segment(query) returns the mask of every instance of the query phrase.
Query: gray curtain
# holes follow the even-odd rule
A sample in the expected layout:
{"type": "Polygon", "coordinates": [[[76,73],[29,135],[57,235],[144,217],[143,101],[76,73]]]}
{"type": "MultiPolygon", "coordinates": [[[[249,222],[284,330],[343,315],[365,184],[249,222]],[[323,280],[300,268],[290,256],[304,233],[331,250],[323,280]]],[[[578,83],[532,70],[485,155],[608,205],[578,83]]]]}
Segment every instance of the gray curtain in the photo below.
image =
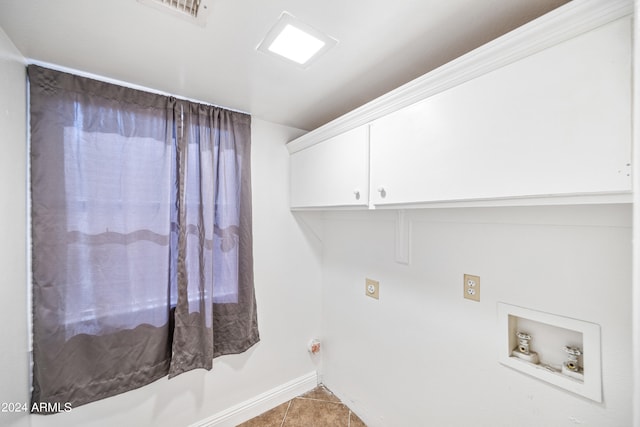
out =
{"type": "Polygon", "coordinates": [[[250,174],[250,115],[153,94],[29,65],[31,128],[31,168],[33,267],[33,402],[76,406],[137,388],[166,375],[172,376],[196,368],[211,369],[214,356],[243,352],[259,340],[253,282],[250,174]]]}

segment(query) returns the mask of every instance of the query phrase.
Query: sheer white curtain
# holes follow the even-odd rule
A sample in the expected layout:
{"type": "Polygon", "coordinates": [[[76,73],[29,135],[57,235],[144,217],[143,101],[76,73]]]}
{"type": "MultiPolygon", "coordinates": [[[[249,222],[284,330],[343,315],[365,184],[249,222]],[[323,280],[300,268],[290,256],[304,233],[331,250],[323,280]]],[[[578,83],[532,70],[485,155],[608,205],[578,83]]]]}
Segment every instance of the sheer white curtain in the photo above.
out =
{"type": "Polygon", "coordinates": [[[126,328],[144,323],[159,327],[167,322],[167,291],[169,264],[169,245],[171,194],[170,189],[171,154],[169,145],[152,138],[84,131],[74,127],[66,127],[63,132],[65,209],[68,240],[66,257],[68,278],[65,294],[65,329],[67,338],[80,333],[90,334],[112,329],[126,328]],[[110,285],[96,286],[107,281],[110,285]]]}

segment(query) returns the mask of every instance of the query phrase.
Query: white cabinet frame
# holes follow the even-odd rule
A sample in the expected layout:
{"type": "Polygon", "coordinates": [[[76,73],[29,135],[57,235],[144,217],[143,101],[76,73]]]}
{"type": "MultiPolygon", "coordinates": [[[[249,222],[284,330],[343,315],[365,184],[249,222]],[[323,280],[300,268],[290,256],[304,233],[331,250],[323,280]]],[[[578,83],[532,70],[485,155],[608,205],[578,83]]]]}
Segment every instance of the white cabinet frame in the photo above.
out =
{"type": "MultiPolygon", "coordinates": [[[[287,144],[288,151],[293,155],[360,126],[365,126],[380,118],[439,94],[521,60],[624,17],[633,15],[633,4],[626,0],[596,0],[580,2],[571,2],[469,53],[398,88],[287,144]]],[[[390,193],[386,203],[376,203],[377,182],[371,181],[371,194],[374,207],[400,208],[405,207],[496,206],[589,203],[630,203],[632,198],[631,191],[611,192],[605,189],[602,194],[592,194],[555,192],[551,194],[490,194],[485,198],[481,196],[470,198],[452,199],[432,201],[393,199],[390,193]]],[[[630,173],[630,165],[620,164],[620,174],[625,176],[630,173]]],[[[292,208],[312,207],[292,204],[292,208]]]]}

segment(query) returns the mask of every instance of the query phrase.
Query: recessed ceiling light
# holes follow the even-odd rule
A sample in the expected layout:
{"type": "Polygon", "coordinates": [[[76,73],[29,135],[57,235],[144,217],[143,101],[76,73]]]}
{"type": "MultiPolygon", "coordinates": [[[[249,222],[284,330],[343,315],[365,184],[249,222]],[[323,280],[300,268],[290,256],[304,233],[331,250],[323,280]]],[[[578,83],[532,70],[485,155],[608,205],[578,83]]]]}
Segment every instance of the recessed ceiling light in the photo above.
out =
{"type": "Polygon", "coordinates": [[[325,42],[294,26],[288,23],[267,48],[272,52],[294,61],[300,64],[304,64],[324,46],[325,42]]]}
{"type": "Polygon", "coordinates": [[[273,54],[307,68],[310,63],[337,43],[336,40],[306,24],[302,23],[286,12],[283,12],[279,20],[269,32],[265,38],[260,44],[257,49],[268,54],[273,54]]]}

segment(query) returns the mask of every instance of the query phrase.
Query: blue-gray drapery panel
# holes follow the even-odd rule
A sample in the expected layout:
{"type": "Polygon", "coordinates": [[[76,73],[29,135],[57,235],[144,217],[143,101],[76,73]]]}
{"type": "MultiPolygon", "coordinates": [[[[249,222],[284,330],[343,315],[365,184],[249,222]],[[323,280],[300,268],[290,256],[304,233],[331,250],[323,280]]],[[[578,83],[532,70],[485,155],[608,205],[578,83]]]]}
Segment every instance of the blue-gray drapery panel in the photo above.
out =
{"type": "Polygon", "coordinates": [[[153,94],[29,65],[31,124],[31,171],[33,263],[33,402],[76,406],[142,386],[166,375],[172,376],[196,368],[211,369],[214,356],[243,352],[259,340],[253,282],[250,170],[250,115],[153,94]]]}

